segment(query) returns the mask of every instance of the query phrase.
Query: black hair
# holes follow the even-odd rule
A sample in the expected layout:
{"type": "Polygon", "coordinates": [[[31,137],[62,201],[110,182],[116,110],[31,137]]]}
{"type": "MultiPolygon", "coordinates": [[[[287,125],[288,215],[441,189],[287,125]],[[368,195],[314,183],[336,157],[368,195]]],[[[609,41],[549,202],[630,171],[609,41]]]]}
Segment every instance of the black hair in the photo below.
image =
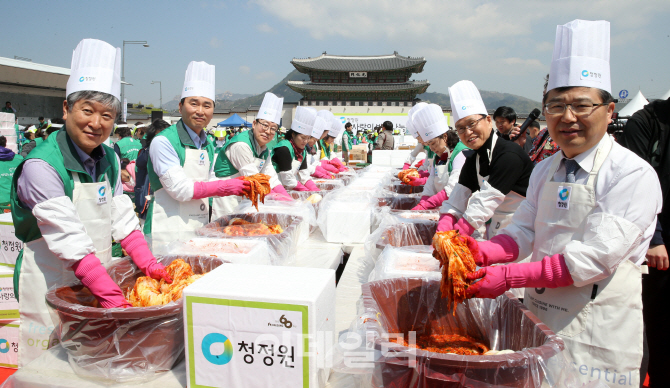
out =
{"type": "MultiPolygon", "coordinates": [[[[185,100],[186,97],[181,99],[179,104],[182,105],[184,104],[185,100]]],[[[217,106],[216,105],[216,103],[214,100],[213,102],[213,107],[217,106]]]]}
{"type": "Polygon", "coordinates": [[[539,129],[541,128],[540,123],[536,121],[532,121],[529,126],[532,127],[539,129]]]}
{"type": "Polygon", "coordinates": [[[382,127],[386,130],[392,130],[394,129],[393,124],[391,121],[385,121],[382,125],[382,127]]]}
{"type": "Polygon", "coordinates": [[[501,106],[494,111],[493,118],[494,120],[498,117],[504,118],[512,123],[515,123],[517,119],[517,115],[513,108],[505,106],[501,106]]]}
{"type": "Polygon", "coordinates": [[[348,121],[345,125],[345,129],[348,128],[352,127],[352,124],[349,122],[348,121]]]}
{"type": "Polygon", "coordinates": [[[42,116],[38,117],[39,122],[40,121],[45,119],[43,118],[45,117],[42,116]]]}
{"type": "Polygon", "coordinates": [[[53,118],[52,120],[51,118],[51,123],[54,124],[65,124],[65,120],[64,120],[61,118],[53,118]]]}
{"type": "Polygon", "coordinates": [[[51,127],[47,129],[46,134],[47,136],[54,132],[55,132],[61,129],[62,128],[56,127],[51,127]]]}
{"type": "Polygon", "coordinates": [[[121,169],[124,170],[125,170],[128,165],[129,163],[130,165],[130,160],[127,158],[122,158],[121,161],[121,169]]]}
{"type": "Polygon", "coordinates": [[[154,137],[162,131],[171,125],[165,121],[161,119],[157,119],[146,128],[146,147],[149,148],[150,144],[154,137]]]}
{"type": "Polygon", "coordinates": [[[289,140],[289,141],[293,139],[293,136],[299,134],[299,133],[291,129],[288,129],[285,135],[285,140],[289,140]]]}
{"type": "Polygon", "coordinates": [[[459,136],[455,130],[450,130],[446,132],[447,137],[446,141],[447,143],[447,147],[451,150],[453,150],[456,146],[460,140],[459,136]]]}
{"type": "MultiPolygon", "coordinates": [[[[597,89],[599,95],[601,99],[603,104],[608,104],[614,101],[613,97],[610,93],[606,91],[601,89],[597,89]]],[[[570,86],[568,87],[561,87],[553,89],[551,90],[556,90],[557,92],[562,93],[574,88],[574,86],[570,86]]],[[[543,95],[542,103],[543,107],[546,103],[548,92],[544,92],[546,93],[543,95]]]]}
{"type": "Polygon", "coordinates": [[[0,136],[0,146],[2,147],[6,147],[7,141],[6,137],[4,136],[0,136]]]}
{"type": "Polygon", "coordinates": [[[144,123],[138,121],[138,123],[137,121],[134,125],[136,126],[141,125],[144,123]]]}
{"type": "Polygon", "coordinates": [[[6,104],[11,104],[11,101],[6,101],[6,104]]]}
{"type": "Polygon", "coordinates": [[[131,132],[130,128],[126,127],[118,127],[115,132],[117,136],[118,136],[121,138],[129,137],[131,136],[131,132]]]}

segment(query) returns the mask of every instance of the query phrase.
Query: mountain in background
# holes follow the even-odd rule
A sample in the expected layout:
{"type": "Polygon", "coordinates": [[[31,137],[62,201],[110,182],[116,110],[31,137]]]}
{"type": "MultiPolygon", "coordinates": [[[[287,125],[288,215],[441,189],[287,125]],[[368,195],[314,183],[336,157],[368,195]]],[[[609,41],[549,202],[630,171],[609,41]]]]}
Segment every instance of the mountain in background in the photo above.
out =
{"type": "MultiPolygon", "coordinates": [[[[500,106],[508,106],[513,108],[519,113],[529,113],[535,108],[540,108],[541,103],[527,98],[507,93],[479,90],[485,104],[488,109],[495,109],[500,106]]],[[[294,70],[283,79],[267,91],[275,94],[280,97],[284,97],[284,102],[297,102],[303,97],[298,93],[286,86],[286,81],[308,81],[309,79],[307,75],[294,70]]],[[[255,95],[234,94],[226,91],[232,96],[246,96],[241,98],[218,98],[223,95],[217,95],[216,108],[218,109],[245,108],[252,105],[261,105],[265,92],[255,95]]],[[[450,106],[449,95],[435,92],[428,92],[417,96],[417,97],[424,101],[437,104],[446,107],[450,106]]],[[[164,109],[177,109],[179,100],[176,99],[164,105],[164,109]],[[168,108],[168,104],[174,105],[174,108],[168,108]]]]}

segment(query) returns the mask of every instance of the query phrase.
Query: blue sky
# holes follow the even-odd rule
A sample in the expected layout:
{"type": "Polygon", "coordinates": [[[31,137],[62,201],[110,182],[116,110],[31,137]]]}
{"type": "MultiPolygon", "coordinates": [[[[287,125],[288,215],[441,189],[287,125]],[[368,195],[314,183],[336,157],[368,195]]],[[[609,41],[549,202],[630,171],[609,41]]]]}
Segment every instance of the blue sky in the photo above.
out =
{"type": "Polygon", "coordinates": [[[414,79],[428,79],[432,85],[427,91],[447,93],[448,86],[462,79],[472,80],[480,89],[512,93],[540,101],[544,74],[548,73],[556,26],[578,18],[592,20],[604,19],[611,22],[612,42],[611,54],[613,95],[625,88],[633,94],[640,88],[648,98],[659,97],[670,88],[670,0],[636,2],[628,0],[591,1],[462,1],[440,0],[405,1],[329,0],[176,1],[42,1],[20,0],[3,6],[3,39],[0,45],[0,56],[32,58],[33,62],[69,67],[73,49],[82,38],[98,38],[120,48],[123,40],[147,40],[150,46],[126,45],[126,80],[134,85],[125,88],[128,100],[159,105],[159,86],[150,84],[152,80],[162,81],[164,103],[179,94],[187,64],[194,59],[216,65],[217,92],[259,93],[271,87],[293,69],[290,60],[294,57],[315,57],[326,51],[330,54],[351,55],[387,54],[397,51],[402,55],[426,56],[427,64],[423,73],[415,75],[414,79]]]}

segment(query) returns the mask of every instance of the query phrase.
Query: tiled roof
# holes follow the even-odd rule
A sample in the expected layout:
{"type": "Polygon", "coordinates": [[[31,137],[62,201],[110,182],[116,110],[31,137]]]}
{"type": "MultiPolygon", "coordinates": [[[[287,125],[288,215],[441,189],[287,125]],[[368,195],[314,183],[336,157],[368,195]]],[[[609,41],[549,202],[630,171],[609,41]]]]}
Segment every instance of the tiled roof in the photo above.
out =
{"type": "Polygon", "coordinates": [[[301,90],[330,91],[355,92],[386,91],[394,91],[418,89],[423,89],[418,93],[423,93],[430,84],[427,80],[423,80],[419,81],[412,81],[401,83],[394,83],[352,84],[332,84],[314,83],[307,81],[288,81],[286,85],[295,91],[300,92],[301,90]]]}
{"type": "Polygon", "coordinates": [[[309,69],[328,71],[382,71],[393,70],[417,67],[416,72],[421,72],[426,61],[424,57],[407,57],[399,55],[396,53],[390,55],[372,56],[347,56],[329,55],[325,53],[318,57],[314,58],[294,58],[291,62],[299,71],[301,67],[309,69]]]}

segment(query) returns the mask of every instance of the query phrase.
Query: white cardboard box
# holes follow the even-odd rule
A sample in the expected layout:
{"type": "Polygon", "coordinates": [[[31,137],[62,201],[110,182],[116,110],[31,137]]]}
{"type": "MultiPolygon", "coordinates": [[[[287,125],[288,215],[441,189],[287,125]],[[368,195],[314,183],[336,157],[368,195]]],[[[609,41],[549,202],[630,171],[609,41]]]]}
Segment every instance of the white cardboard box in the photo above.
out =
{"type": "Polygon", "coordinates": [[[368,202],[358,202],[332,201],[326,209],[326,223],[325,238],[328,243],[364,243],[371,230],[372,205],[368,202]]]}
{"type": "Polygon", "coordinates": [[[184,307],[187,377],[188,387],[321,387],[325,385],[328,369],[324,358],[335,339],[335,271],[331,269],[267,266],[240,264],[223,264],[184,290],[184,307]]]}
{"type": "Polygon", "coordinates": [[[19,320],[12,320],[14,321],[0,322],[0,367],[11,368],[15,369],[18,368],[18,354],[19,332],[19,320]]]}

